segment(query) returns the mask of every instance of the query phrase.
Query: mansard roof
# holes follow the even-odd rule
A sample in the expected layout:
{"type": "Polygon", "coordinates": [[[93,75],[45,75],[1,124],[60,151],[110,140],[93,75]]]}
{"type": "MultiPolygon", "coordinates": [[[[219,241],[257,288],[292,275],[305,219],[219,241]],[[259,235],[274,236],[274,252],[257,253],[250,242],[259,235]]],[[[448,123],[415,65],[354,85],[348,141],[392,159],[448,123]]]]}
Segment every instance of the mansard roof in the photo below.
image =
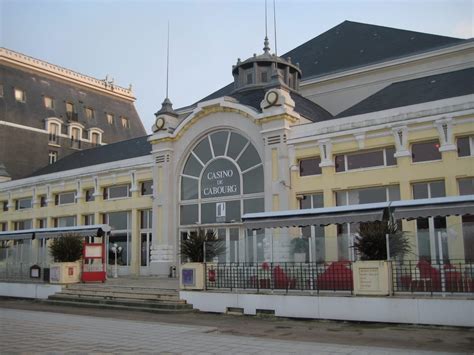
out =
{"type": "Polygon", "coordinates": [[[31,176],[36,176],[60,172],[67,170],[75,169],[122,160],[134,158],[143,156],[150,155],[152,148],[148,140],[149,135],[140,137],[98,147],[76,152],[61,159],[55,163],[47,166],[33,173],[31,176]]]}
{"type": "MultiPolygon", "coordinates": [[[[291,57],[293,63],[298,63],[302,73],[302,80],[364,66],[419,53],[426,52],[448,46],[459,44],[467,40],[412,31],[349,21],[345,21],[340,24],[286,53],[280,56],[284,58],[291,57]]],[[[233,89],[233,84],[229,84],[204,98],[199,102],[229,95],[233,89]]]]}
{"type": "Polygon", "coordinates": [[[474,68],[468,68],[466,69],[440,74],[394,83],[379,91],[337,115],[336,118],[356,115],[384,110],[438,100],[467,95],[474,94],[474,68]]]}

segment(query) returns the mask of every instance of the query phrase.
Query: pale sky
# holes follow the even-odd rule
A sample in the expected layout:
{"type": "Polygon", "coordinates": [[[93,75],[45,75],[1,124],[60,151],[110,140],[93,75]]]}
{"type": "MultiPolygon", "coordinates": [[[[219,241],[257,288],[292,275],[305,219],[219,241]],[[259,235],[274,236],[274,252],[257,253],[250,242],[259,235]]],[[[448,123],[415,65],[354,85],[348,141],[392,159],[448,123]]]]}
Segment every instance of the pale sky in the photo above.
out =
{"type": "MultiPolygon", "coordinates": [[[[114,78],[116,84],[127,87],[131,83],[137,100],[135,105],[148,133],[154,121],[154,114],[160,107],[165,95],[167,21],[171,27],[169,96],[175,108],[189,105],[232,81],[231,68],[239,57],[243,59],[262,52],[264,33],[264,0],[194,0],[166,1],[136,0],[0,0],[0,45],[7,48],[95,77],[101,79],[108,75],[114,78]]],[[[278,53],[284,53],[346,20],[454,37],[467,38],[474,37],[474,0],[276,0],[278,40],[278,53]]],[[[272,52],[274,48],[272,0],[268,0],[269,30],[272,52]]]]}

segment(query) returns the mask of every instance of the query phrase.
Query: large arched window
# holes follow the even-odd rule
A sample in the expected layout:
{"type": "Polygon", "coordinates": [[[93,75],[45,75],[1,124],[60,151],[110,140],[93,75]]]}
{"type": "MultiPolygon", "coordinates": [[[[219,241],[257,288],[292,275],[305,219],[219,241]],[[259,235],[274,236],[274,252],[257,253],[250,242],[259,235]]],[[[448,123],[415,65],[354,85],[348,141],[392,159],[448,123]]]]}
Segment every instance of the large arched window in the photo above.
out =
{"type": "Polygon", "coordinates": [[[188,225],[226,223],[240,222],[242,213],[260,212],[264,210],[264,188],[263,165],[259,154],[251,142],[240,134],[227,130],[212,133],[200,140],[193,149],[188,156],[181,174],[180,195],[180,222],[182,226],[188,225]]]}

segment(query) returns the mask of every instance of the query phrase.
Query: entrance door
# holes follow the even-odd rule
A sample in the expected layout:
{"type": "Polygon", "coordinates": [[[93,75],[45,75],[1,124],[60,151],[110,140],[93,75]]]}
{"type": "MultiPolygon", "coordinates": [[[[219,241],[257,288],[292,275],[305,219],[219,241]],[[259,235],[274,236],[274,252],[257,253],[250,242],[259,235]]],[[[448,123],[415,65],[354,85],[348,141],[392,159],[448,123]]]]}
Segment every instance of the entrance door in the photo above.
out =
{"type": "Polygon", "coordinates": [[[150,263],[150,252],[152,240],[152,233],[150,232],[143,232],[141,233],[140,234],[140,275],[149,275],[150,271],[149,269],[150,263]]]}

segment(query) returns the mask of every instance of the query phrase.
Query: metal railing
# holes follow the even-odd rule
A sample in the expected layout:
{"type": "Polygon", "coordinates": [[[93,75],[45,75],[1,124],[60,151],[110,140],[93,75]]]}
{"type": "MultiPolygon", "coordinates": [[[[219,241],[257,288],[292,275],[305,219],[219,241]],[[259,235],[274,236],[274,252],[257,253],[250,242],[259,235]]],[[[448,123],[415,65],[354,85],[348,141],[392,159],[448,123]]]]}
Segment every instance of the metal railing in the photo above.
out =
{"type": "MultiPolygon", "coordinates": [[[[352,294],[354,287],[353,281],[352,262],[346,261],[338,261],[334,262],[307,263],[289,262],[263,262],[257,263],[247,262],[225,263],[205,263],[205,275],[206,289],[249,290],[259,292],[278,290],[286,292],[295,291],[306,291],[318,293],[322,291],[343,292],[352,294]]],[[[392,270],[391,281],[393,294],[413,293],[422,294],[459,294],[474,293],[474,262],[462,260],[438,261],[414,260],[400,261],[391,261],[392,270]]]]}
{"type": "Polygon", "coordinates": [[[401,293],[405,292],[414,293],[474,293],[474,262],[462,260],[415,260],[417,261],[392,262],[392,283],[394,293],[401,293]]]}
{"type": "Polygon", "coordinates": [[[237,289],[262,291],[271,290],[279,290],[288,292],[292,290],[319,292],[322,291],[343,291],[351,293],[353,289],[352,270],[350,262],[311,263],[283,262],[278,263],[274,262],[253,263],[249,262],[241,262],[237,263],[207,263],[205,272],[206,276],[206,289],[226,289],[233,290],[237,289]]]}

